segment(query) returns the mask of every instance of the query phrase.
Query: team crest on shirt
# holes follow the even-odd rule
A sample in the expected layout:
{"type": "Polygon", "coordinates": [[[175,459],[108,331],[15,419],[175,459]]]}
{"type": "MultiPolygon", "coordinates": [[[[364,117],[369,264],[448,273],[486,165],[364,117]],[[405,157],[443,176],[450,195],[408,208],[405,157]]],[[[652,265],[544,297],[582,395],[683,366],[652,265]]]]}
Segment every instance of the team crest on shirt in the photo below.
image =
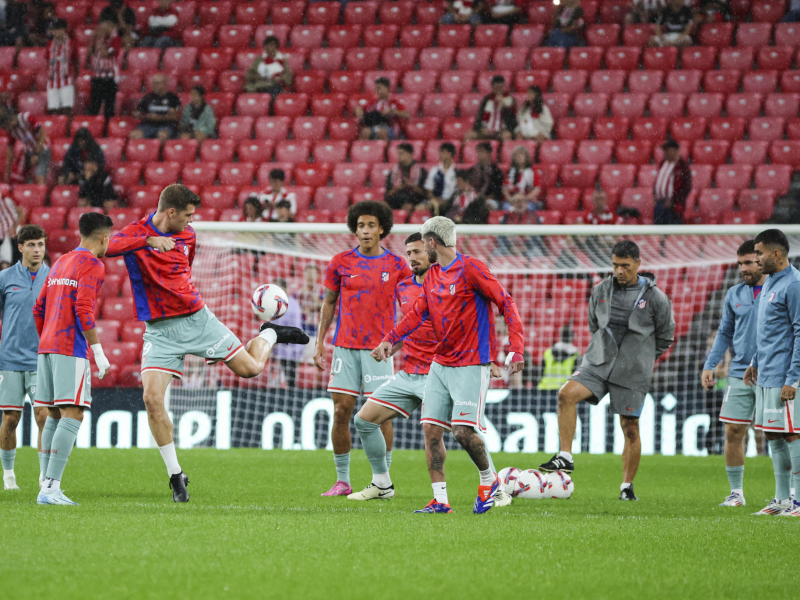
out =
{"type": "Polygon", "coordinates": [[[384,271],[381,276],[383,282],[388,282],[389,278],[389,272],[384,271]]]}
{"type": "Polygon", "coordinates": [[[774,293],[776,292],[772,292],[769,297],[768,302],[772,302],[774,299],[776,294],[774,293]]]}
{"type": "Polygon", "coordinates": [[[643,299],[642,299],[638,301],[637,306],[639,309],[643,309],[646,307],[647,301],[643,299]]]}
{"type": "Polygon", "coordinates": [[[455,284],[450,284],[449,287],[449,292],[452,296],[453,295],[455,294],[456,286],[455,284]]]}

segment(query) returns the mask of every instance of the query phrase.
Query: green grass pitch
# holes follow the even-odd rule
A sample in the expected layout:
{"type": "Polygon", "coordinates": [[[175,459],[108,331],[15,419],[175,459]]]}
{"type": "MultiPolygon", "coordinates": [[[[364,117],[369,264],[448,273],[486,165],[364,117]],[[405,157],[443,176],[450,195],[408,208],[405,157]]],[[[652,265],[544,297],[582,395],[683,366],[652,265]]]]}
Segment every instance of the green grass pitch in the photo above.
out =
{"type": "MultiPolygon", "coordinates": [[[[38,463],[34,450],[19,450],[16,470],[21,492],[0,492],[0,544],[4,565],[0,586],[3,598],[81,598],[299,599],[598,598],[703,598],[787,598],[798,593],[797,542],[800,524],[796,519],[749,516],[770,498],[774,490],[771,462],[763,457],[747,460],[745,478],[746,508],[717,507],[728,491],[723,458],[644,457],[635,486],[640,502],[617,501],[621,469],[620,456],[577,456],[576,491],[571,500],[523,501],[478,517],[471,513],[478,475],[464,452],[450,452],[446,461],[453,515],[413,515],[432,497],[422,452],[395,451],[391,470],[399,496],[388,502],[353,503],[343,498],[323,499],[319,495],[333,483],[334,471],[331,453],[246,450],[195,450],[179,452],[182,465],[191,478],[189,505],[173,504],[161,458],[155,450],[74,450],[65,474],[64,490],[80,507],[36,506],[38,463]]],[[[534,468],[545,455],[497,455],[496,467],[534,468]]],[[[353,484],[359,489],[369,482],[369,467],[362,451],[353,451],[353,484]]]]}

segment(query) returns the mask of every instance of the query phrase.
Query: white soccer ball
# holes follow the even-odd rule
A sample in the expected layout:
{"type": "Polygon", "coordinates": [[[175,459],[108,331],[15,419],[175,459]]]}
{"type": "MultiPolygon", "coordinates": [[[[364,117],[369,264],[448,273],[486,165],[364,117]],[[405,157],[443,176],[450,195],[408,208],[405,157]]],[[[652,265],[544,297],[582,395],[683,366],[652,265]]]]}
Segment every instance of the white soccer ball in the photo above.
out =
{"type": "Polygon", "coordinates": [[[527,499],[539,499],[544,498],[548,483],[546,477],[537,470],[531,469],[520,473],[517,480],[517,485],[516,496],[527,499]]]}
{"type": "Polygon", "coordinates": [[[561,471],[552,472],[547,475],[547,488],[545,493],[545,497],[550,498],[566,499],[570,498],[574,491],[574,482],[568,474],[561,471]]]}
{"type": "Polygon", "coordinates": [[[500,481],[500,485],[507,494],[515,495],[516,491],[516,485],[517,479],[520,473],[520,469],[513,467],[508,467],[503,469],[497,474],[500,481]]]}
{"type": "Polygon", "coordinates": [[[258,319],[265,322],[273,321],[284,315],[288,308],[289,304],[288,296],[284,290],[278,286],[273,284],[266,284],[258,287],[253,293],[251,301],[253,310],[258,319]]]}

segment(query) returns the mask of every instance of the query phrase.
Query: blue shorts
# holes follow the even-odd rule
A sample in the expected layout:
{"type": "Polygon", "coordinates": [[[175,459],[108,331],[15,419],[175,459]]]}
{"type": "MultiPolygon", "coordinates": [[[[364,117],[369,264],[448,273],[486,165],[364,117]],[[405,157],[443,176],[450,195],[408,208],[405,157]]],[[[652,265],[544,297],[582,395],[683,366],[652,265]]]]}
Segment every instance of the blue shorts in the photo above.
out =
{"type": "Polygon", "coordinates": [[[176,127],[172,125],[156,125],[144,123],[140,123],[135,127],[142,131],[144,139],[153,139],[157,138],[160,131],[165,130],[169,133],[169,137],[172,138],[176,135],[176,127]]]}

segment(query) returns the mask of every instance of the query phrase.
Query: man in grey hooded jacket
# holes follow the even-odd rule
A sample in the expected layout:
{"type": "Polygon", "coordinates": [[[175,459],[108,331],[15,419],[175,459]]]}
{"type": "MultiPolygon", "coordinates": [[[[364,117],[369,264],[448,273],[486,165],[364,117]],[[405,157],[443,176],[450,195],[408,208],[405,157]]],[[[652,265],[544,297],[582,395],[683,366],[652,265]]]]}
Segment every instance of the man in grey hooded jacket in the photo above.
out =
{"type": "Polygon", "coordinates": [[[612,249],[613,274],[594,287],[589,303],[589,327],[593,337],[579,367],[558,392],[558,416],[561,451],[539,467],[544,472],[560,471],[573,472],[574,464],[571,449],[575,433],[578,403],[584,401],[595,405],[608,393],[612,412],[620,416],[620,423],[625,439],[623,453],[623,481],[620,500],[637,500],[632,485],[641,455],[638,420],[651,383],[655,362],[671,345],[674,339],[675,324],[669,298],[656,286],[653,274],[638,274],[641,263],[638,245],[631,241],[625,240],[616,243],[612,249]]]}

